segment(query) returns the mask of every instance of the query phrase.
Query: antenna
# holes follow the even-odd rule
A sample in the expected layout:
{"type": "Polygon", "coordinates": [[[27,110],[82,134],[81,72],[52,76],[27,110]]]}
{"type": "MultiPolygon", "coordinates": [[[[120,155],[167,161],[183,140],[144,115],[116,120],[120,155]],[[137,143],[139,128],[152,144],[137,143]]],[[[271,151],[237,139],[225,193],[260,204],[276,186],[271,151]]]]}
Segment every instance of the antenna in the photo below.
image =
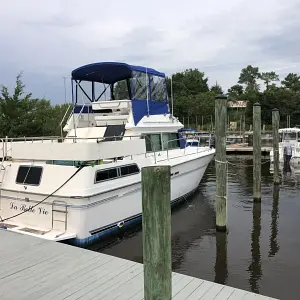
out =
{"type": "Polygon", "coordinates": [[[72,92],[72,96],[73,112],[72,114],[73,122],[74,135],[75,139],[73,140],[76,144],[77,141],[76,140],[77,134],[76,133],[75,116],[75,108],[77,101],[77,83],[75,80],[76,84],[76,96],[75,94],[76,100],[74,98],[73,84],[73,80],[71,76],[71,82],[72,92]]]}
{"type": "Polygon", "coordinates": [[[149,94],[148,85],[148,80],[149,82],[148,78],[147,67],[146,68],[146,77],[145,81],[146,79],[146,84],[147,98],[147,114],[149,117],[149,99],[148,92],[149,94]]]}
{"type": "Polygon", "coordinates": [[[66,97],[67,99],[66,94],[66,78],[68,77],[63,76],[64,82],[64,96],[65,100],[64,98],[65,102],[66,105],[67,101],[66,97]]]}
{"type": "Polygon", "coordinates": [[[171,99],[172,113],[173,118],[174,116],[174,105],[173,90],[173,79],[172,81],[173,73],[171,76],[171,99]]]}

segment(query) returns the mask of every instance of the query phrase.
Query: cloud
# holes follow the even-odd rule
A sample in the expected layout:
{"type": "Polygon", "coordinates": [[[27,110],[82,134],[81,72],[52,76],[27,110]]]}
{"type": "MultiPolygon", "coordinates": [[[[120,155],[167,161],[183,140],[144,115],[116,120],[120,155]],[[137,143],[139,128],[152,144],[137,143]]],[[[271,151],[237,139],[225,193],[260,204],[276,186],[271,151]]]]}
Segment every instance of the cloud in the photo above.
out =
{"type": "Polygon", "coordinates": [[[300,10],[300,3],[296,3],[287,14],[284,14],[280,20],[280,28],[266,36],[265,36],[257,41],[260,46],[262,51],[267,55],[274,59],[283,59],[288,62],[299,62],[300,58],[300,51],[299,53],[300,45],[300,39],[299,35],[300,25],[300,20],[297,15],[300,10]]]}
{"type": "Polygon", "coordinates": [[[296,72],[299,67],[299,52],[300,40],[298,36],[300,22],[297,13],[300,7],[297,0],[267,0],[263,1],[231,0],[211,0],[204,4],[198,0],[191,0],[183,4],[182,1],[165,1],[153,0],[147,4],[136,0],[114,2],[94,0],[86,2],[75,0],[54,0],[49,2],[34,0],[19,1],[12,0],[3,3],[0,13],[0,37],[3,45],[0,49],[0,83],[12,86],[16,76],[22,69],[27,89],[40,98],[45,95],[54,103],[62,103],[64,98],[63,76],[69,76],[72,70],[81,65],[97,61],[120,61],[152,67],[169,74],[189,68],[198,68],[208,76],[210,84],[219,83],[226,89],[236,83],[241,69],[248,64],[258,65],[262,71],[275,70],[282,76],[290,72],[296,72]]]}

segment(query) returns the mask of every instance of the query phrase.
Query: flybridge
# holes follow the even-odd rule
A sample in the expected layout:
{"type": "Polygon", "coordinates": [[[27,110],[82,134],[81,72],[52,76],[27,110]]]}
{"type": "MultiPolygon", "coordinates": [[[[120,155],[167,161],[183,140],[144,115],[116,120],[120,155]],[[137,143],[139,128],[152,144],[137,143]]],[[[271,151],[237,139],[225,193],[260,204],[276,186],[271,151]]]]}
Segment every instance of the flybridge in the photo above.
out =
{"type": "Polygon", "coordinates": [[[111,62],[101,62],[87,65],[78,68],[72,71],[72,91],[74,107],[74,113],[84,113],[87,109],[87,113],[93,113],[96,108],[100,109],[101,105],[95,105],[95,102],[99,104],[102,97],[109,93],[109,100],[115,101],[120,100],[130,100],[132,104],[132,112],[135,125],[145,116],[150,115],[154,115],[169,114],[169,109],[165,74],[151,68],[129,65],[125,63],[111,62]],[[82,111],[77,105],[78,101],[78,92],[81,91],[86,98],[93,103],[93,109],[85,107],[82,111]],[[90,88],[84,88],[83,83],[90,83],[90,88]],[[102,85],[102,89],[99,89],[99,84],[102,85]]]}

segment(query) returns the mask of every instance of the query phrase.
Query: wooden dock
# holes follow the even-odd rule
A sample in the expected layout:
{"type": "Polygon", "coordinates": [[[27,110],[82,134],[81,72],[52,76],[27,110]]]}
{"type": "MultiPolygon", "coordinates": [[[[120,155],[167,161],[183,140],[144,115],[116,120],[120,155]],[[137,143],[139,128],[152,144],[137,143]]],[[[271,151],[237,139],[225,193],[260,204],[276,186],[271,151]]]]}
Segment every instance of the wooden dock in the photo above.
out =
{"type": "MultiPolygon", "coordinates": [[[[253,153],[253,147],[248,146],[244,146],[237,144],[233,144],[231,145],[227,145],[226,149],[226,153],[229,154],[247,154],[252,155],[253,153]]],[[[271,150],[272,150],[272,147],[262,147],[261,150],[262,155],[269,155],[271,150]]]]}
{"type": "MultiPolygon", "coordinates": [[[[0,229],[0,300],[33,300],[37,299],[41,300],[52,299],[58,300],[63,299],[89,299],[124,300],[128,299],[135,300],[143,300],[143,265],[141,264],[92,251],[75,247],[61,243],[53,242],[0,229]]],[[[176,273],[172,274],[172,289],[173,299],[180,300],[186,299],[191,300],[199,299],[204,300],[271,300],[272,298],[266,297],[230,287],[176,273]]]]}

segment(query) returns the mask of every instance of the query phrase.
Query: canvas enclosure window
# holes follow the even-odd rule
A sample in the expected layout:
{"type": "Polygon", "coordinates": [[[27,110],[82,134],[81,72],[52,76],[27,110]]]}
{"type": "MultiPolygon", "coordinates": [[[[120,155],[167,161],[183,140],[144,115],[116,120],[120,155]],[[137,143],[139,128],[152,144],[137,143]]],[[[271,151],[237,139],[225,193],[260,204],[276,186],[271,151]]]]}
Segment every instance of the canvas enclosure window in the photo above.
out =
{"type": "Polygon", "coordinates": [[[150,82],[151,98],[154,101],[166,101],[167,99],[166,91],[165,78],[157,76],[153,76],[153,74],[150,78],[150,82]]]}
{"type": "Polygon", "coordinates": [[[130,99],[129,93],[128,90],[127,81],[126,79],[124,80],[119,81],[114,84],[114,99],[117,100],[123,100],[130,99]]]}
{"type": "Polygon", "coordinates": [[[147,99],[147,93],[148,77],[146,74],[146,73],[135,71],[132,72],[133,78],[132,77],[133,85],[133,94],[135,99],[138,99],[143,100],[147,99]]]}

